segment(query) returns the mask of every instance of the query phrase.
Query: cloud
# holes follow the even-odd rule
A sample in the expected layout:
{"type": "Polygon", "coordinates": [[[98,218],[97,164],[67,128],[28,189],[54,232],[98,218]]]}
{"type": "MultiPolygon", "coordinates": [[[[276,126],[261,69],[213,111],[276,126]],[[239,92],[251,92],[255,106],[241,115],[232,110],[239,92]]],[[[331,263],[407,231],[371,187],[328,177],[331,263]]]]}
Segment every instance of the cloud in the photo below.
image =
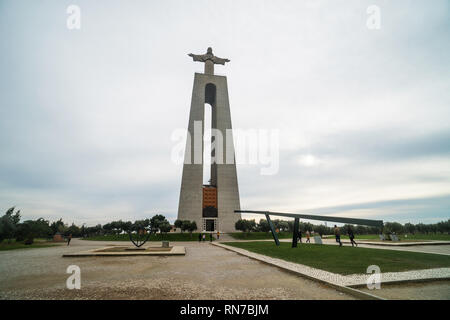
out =
{"type": "Polygon", "coordinates": [[[191,3],[175,0],[162,3],[143,1],[77,1],[82,13],[81,31],[69,31],[66,27],[66,4],[57,0],[44,2],[6,0],[0,4],[0,49],[2,53],[0,83],[0,210],[17,205],[26,218],[44,217],[93,224],[116,218],[131,220],[161,211],[173,221],[176,217],[182,167],[170,162],[172,131],[187,126],[194,72],[202,72],[202,64],[191,62],[186,53],[202,53],[211,45],[217,55],[231,59],[231,63],[217,67],[216,72],[227,75],[234,129],[280,129],[280,169],[276,175],[260,176],[261,166],[239,165],[238,170],[242,208],[295,212],[336,208],[333,213],[400,219],[431,220],[443,217],[448,203],[439,197],[450,194],[449,150],[450,84],[448,0],[434,1],[432,5],[419,1],[376,1],[381,9],[381,30],[371,31],[366,28],[366,9],[373,1],[235,1],[198,1],[191,3]]]}

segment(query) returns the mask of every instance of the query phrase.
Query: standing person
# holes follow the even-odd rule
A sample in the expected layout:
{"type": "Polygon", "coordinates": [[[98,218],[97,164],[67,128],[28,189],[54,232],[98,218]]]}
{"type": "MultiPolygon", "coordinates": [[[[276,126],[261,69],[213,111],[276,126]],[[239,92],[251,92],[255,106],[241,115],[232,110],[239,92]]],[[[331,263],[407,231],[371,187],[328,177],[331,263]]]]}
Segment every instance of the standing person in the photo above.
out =
{"type": "Polygon", "coordinates": [[[340,247],[342,246],[342,243],[340,239],[340,230],[337,226],[336,224],[334,227],[334,231],[336,239],[336,242],[338,242],[340,247]]]}
{"type": "Polygon", "coordinates": [[[201,242],[202,240],[202,235],[200,232],[198,236],[198,241],[201,242]]]}
{"type": "Polygon", "coordinates": [[[203,243],[205,241],[206,237],[206,236],[204,233],[202,236],[203,243]]]}
{"type": "Polygon", "coordinates": [[[217,239],[218,241],[220,237],[220,233],[218,230],[217,232],[217,239]]]}
{"type": "Polygon", "coordinates": [[[306,232],[306,240],[307,238],[306,243],[310,243],[310,233],[308,229],[306,232]]]}
{"type": "Polygon", "coordinates": [[[71,245],[70,244],[70,242],[72,238],[72,234],[69,234],[68,239],[67,246],[71,245]]]}
{"type": "Polygon", "coordinates": [[[300,243],[302,243],[302,233],[300,228],[298,231],[298,238],[300,243]]]}
{"type": "Polygon", "coordinates": [[[354,245],[357,246],[357,244],[354,240],[355,237],[353,232],[351,228],[352,227],[348,227],[348,235],[351,242],[353,248],[354,245]]]}
{"type": "Polygon", "coordinates": [[[210,242],[212,242],[213,238],[212,233],[210,233],[210,242]]]}

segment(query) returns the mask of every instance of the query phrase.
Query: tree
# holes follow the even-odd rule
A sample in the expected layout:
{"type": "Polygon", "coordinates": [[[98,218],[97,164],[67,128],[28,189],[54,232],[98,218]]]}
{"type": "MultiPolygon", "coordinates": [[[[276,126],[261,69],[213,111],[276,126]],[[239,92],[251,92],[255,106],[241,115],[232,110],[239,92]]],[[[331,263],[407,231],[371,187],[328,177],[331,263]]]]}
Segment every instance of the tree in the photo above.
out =
{"type": "Polygon", "coordinates": [[[438,230],[438,225],[436,224],[430,224],[429,227],[429,231],[432,232],[436,234],[438,230]]]}
{"type": "Polygon", "coordinates": [[[164,216],[160,214],[156,214],[158,215],[154,215],[150,220],[150,224],[152,232],[155,232],[160,231],[160,225],[166,222],[164,221],[167,221],[165,217],[166,216],[164,216]]]}
{"type": "Polygon", "coordinates": [[[147,230],[147,231],[151,228],[151,224],[149,219],[144,219],[146,220],[136,220],[132,226],[131,229],[132,231],[147,230]]]}
{"type": "Polygon", "coordinates": [[[168,220],[165,220],[159,224],[159,229],[162,234],[169,232],[170,232],[171,228],[171,226],[168,220]]]}
{"type": "Polygon", "coordinates": [[[66,227],[63,221],[62,222],[62,218],[58,219],[60,220],[55,221],[50,224],[50,228],[52,229],[53,234],[55,234],[59,232],[62,233],[64,233],[66,227]]]}
{"type": "Polygon", "coordinates": [[[6,211],[5,215],[0,218],[0,241],[1,243],[4,239],[8,239],[9,242],[11,240],[10,239],[14,238],[17,227],[20,221],[20,210],[16,211],[16,213],[14,213],[15,206],[6,211]]]}
{"type": "Polygon", "coordinates": [[[385,233],[394,233],[398,234],[403,233],[403,227],[400,223],[394,222],[386,222],[384,225],[384,229],[385,233]]]}
{"type": "Polygon", "coordinates": [[[240,220],[236,221],[235,225],[235,229],[238,230],[245,232],[246,230],[246,224],[244,219],[238,219],[240,220]]]}
{"type": "Polygon", "coordinates": [[[255,220],[251,220],[239,219],[240,220],[236,221],[235,226],[236,230],[238,230],[249,233],[249,232],[254,230],[256,228],[256,224],[255,220]]]}
{"type": "Polygon", "coordinates": [[[369,233],[367,227],[360,225],[358,225],[355,227],[351,229],[355,232],[353,233],[356,234],[360,235],[369,233]]]}
{"type": "Polygon", "coordinates": [[[150,219],[150,221],[151,231],[156,233],[157,232],[166,233],[170,231],[171,227],[170,222],[166,219],[164,215],[158,214],[154,216],[150,219]]]}
{"type": "Polygon", "coordinates": [[[80,233],[81,237],[84,237],[82,238],[86,237],[87,233],[86,229],[87,229],[85,226],[85,224],[83,224],[80,229],[80,233]]]}
{"type": "Polygon", "coordinates": [[[304,223],[303,222],[304,229],[301,230],[305,231],[312,231],[313,229],[313,224],[308,222],[304,223]]]}
{"type": "Polygon", "coordinates": [[[263,232],[268,232],[270,231],[270,227],[268,221],[265,219],[260,219],[260,220],[257,226],[257,230],[263,232]]]}
{"type": "Polygon", "coordinates": [[[191,224],[192,223],[188,220],[184,220],[182,221],[181,230],[184,231],[188,231],[191,224]]]}
{"type": "Polygon", "coordinates": [[[438,232],[444,233],[448,233],[450,230],[450,219],[446,221],[442,221],[438,223],[437,224],[437,228],[438,232]]]}
{"type": "Polygon", "coordinates": [[[113,227],[112,223],[107,223],[102,226],[104,227],[102,227],[105,232],[105,234],[111,234],[115,233],[113,231],[113,227]]]}
{"type": "Polygon", "coordinates": [[[281,231],[279,227],[280,223],[280,220],[279,219],[275,219],[271,221],[273,222],[272,223],[275,229],[277,230],[277,229],[281,231]]]}
{"type": "Polygon", "coordinates": [[[247,221],[248,225],[248,231],[255,231],[256,227],[256,223],[254,219],[250,220],[247,220],[248,222],[247,221]]]}
{"type": "Polygon", "coordinates": [[[110,224],[111,228],[111,232],[114,234],[120,234],[122,231],[122,221],[120,220],[118,221],[112,221],[110,224]]]}
{"type": "Polygon", "coordinates": [[[102,231],[103,231],[102,227],[99,223],[98,225],[91,227],[87,227],[85,230],[87,236],[102,235],[102,231]]]}
{"type": "MultiPolygon", "coordinates": [[[[294,221],[290,220],[291,221],[287,221],[288,227],[287,231],[289,232],[293,232],[294,228],[294,221]]],[[[299,229],[302,230],[303,230],[303,223],[299,222],[299,229]]]]}
{"type": "Polygon", "coordinates": [[[405,232],[408,233],[414,234],[416,230],[416,228],[414,224],[410,223],[406,223],[404,226],[405,232]]]}
{"type": "Polygon", "coordinates": [[[195,221],[190,221],[192,222],[189,222],[187,230],[190,232],[190,236],[192,237],[192,235],[193,231],[197,230],[197,226],[195,221]]]}
{"type": "Polygon", "coordinates": [[[120,234],[124,231],[128,232],[129,231],[130,231],[132,227],[132,223],[130,221],[126,222],[125,222],[121,220],[117,220],[119,221],[114,221],[108,224],[104,225],[103,229],[104,228],[109,233],[116,234],[120,234]]]}
{"type": "Polygon", "coordinates": [[[70,227],[68,227],[65,233],[66,236],[71,234],[74,237],[79,237],[81,236],[81,232],[80,228],[73,223],[72,224],[70,227]]]}
{"type": "Polygon", "coordinates": [[[321,237],[325,234],[327,234],[328,228],[324,225],[318,225],[314,227],[314,231],[318,233],[321,237]]]}
{"type": "Polygon", "coordinates": [[[181,229],[183,221],[178,219],[176,221],[175,219],[174,225],[176,228],[180,228],[181,229]]]}
{"type": "MultiPolygon", "coordinates": [[[[278,219],[274,221],[275,227],[281,231],[288,231],[289,229],[289,225],[287,221],[283,220],[278,220],[278,219]]],[[[293,231],[293,228],[292,229],[293,231]]]]}
{"type": "Polygon", "coordinates": [[[125,221],[127,222],[122,222],[121,228],[123,231],[128,233],[129,232],[132,230],[133,223],[130,221],[125,221]]]}
{"type": "Polygon", "coordinates": [[[32,220],[28,220],[20,224],[19,224],[16,235],[16,241],[21,241],[25,240],[25,244],[32,244],[37,237],[50,238],[53,234],[53,232],[48,221],[43,219],[44,218],[40,218],[34,221],[32,220]]]}

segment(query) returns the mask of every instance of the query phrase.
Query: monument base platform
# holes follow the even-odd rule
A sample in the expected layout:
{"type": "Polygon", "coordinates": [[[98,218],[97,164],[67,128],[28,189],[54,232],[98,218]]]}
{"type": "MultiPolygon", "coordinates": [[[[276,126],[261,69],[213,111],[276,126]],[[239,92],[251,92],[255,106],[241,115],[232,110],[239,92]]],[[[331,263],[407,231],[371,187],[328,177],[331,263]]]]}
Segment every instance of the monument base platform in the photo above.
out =
{"type": "Polygon", "coordinates": [[[121,246],[108,246],[110,247],[105,247],[88,250],[75,253],[71,253],[63,254],[63,257],[78,257],[101,256],[163,256],[182,255],[186,255],[185,247],[181,246],[165,247],[152,247],[136,248],[121,246]]]}

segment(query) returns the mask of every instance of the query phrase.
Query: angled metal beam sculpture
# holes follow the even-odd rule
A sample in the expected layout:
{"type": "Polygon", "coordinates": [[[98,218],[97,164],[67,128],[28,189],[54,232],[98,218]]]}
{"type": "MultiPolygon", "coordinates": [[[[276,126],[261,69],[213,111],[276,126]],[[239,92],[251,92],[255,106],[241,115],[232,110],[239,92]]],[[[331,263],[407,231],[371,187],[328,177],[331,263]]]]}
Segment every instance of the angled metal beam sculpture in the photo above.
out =
{"type": "Polygon", "coordinates": [[[279,246],[279,240],[272,222],[270,219],[270,215],[294,218],[294,229],[293,236],[292,247],[297,247],[298,232],[299,224],[299,219],[315,220],[351,224],[362,225],[378,227],[381,229],[383,228],[383,221],[381,220],[364,219],[339,217],[328,216],[312,215],[308,214],[286,213],[275,212],[265,211],[243,210],[236,210],[233,212],[237,213],[264,214],[269,224],[274,239],[277,246],[279,246]]]}
{"type": "Polygon", "coordinates": [[[294,223],[293,237],[292,244],[292,248],[297,247],[298,238],[299,222],[299,218],[295,218],[294,223]]]}
{"type": "Polygon", "coordinates": [[[272,235],[277,246],[281,245],[280,244],[276,231],[272,222],[269,215],[267,214],[265,215],[271,230],[272,234],[272,235]]]}

